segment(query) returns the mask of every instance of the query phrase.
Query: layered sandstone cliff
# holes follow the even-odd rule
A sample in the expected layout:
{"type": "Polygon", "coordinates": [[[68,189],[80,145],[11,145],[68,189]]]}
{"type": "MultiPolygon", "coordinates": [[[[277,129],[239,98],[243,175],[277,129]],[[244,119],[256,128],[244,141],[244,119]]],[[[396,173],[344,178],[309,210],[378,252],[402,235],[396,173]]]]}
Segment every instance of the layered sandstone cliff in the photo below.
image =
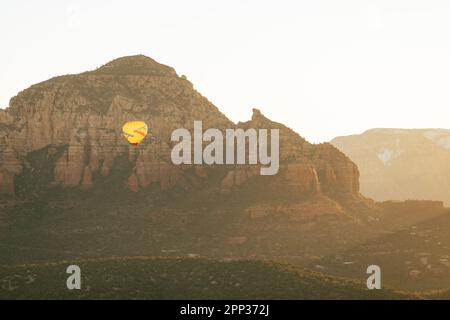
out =
{"type": "Polygon", "coordinates": [[[280,128],[280,170],[278,175],[265,179],[263,183],[271,188],[276,189],[282,186],[284,191],[295,195],[323,195],[338,199],[344,197],[359,198],[359,174],[356,165],[330,144],[312,145],[292,130],[263,116],[260,111],[255,109],[251,121],[235,125],[210,102],[195,90],[186,77],[177,75],[173,69],[144,56],[131,56],[114,60],[94,71],[58,77],[32,86],[11,99],[9,108],[0,111],[0,192],[25,196],[33,185],[39,188],[74,188],[84,190],[93,189],[98,181],[113,174],[120,169],[123,175],[117,188],[124,187],[136,192],[154,186],[164,190],[175,188],[193,189],[203,187],[202,182],[215,172],[220,172],[218,182],[213,188],[213,192],[226,193],[244,187],[260,175],[256,166],[213,166],[173,165],[170,159],[170,151],[173,145],[170,141],[171,132],[177,128],[192,129],[194,120],[203,120],[203,130],[210,128],[280,128]],[[128,145],[121,135],[121,128],[124,122],[137,119],[145,121],[151,129],[150,137],[137,147],[128,145]]]}

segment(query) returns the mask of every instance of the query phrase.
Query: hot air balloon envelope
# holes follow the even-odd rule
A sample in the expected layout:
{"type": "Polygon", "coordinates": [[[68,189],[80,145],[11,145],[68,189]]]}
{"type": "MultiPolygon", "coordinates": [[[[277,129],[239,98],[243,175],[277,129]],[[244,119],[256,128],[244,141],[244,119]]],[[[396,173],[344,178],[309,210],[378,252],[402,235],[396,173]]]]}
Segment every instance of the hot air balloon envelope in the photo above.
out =
{"type": "Polygon", "coordinates": [[[140,143],[145,137],[146,136],[148,131],[148,127],[146,123],[142,121],[131,121],[125,123],[122,128],[123,134],[124,136],[130,144],[136,145],[140,143]]]}

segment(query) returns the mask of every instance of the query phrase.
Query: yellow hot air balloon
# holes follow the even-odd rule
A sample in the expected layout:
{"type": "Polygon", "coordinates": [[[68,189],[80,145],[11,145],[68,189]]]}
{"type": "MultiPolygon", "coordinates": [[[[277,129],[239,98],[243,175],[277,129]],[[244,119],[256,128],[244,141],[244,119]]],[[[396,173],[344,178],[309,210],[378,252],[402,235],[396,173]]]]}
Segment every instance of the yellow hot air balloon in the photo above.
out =
{"type": "Polygon", "coordinates": [[[148,131],[148,127],[146,123],[142,121],[131,121],[125,123],[122,128],[123,134],[130,144],[137,145],[144,139],[147,134],[148,131]]]}

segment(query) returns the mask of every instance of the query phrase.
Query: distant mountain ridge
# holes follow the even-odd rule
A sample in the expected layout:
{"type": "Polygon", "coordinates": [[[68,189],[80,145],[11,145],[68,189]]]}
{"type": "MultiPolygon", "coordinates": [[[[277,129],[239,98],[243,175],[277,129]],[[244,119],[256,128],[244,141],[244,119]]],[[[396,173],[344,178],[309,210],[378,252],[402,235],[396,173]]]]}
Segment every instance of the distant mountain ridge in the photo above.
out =
{"type": "Polygon", "coordinates": [[[334,138],[331,143],[350,157],[358,165],[361,175],[361,190],[364,195],[379,200],[395,199],[399,200],[420,199],[441,200],[450,206],[450,130],[446,129],[371,129],[362,134],[334,138]]]}

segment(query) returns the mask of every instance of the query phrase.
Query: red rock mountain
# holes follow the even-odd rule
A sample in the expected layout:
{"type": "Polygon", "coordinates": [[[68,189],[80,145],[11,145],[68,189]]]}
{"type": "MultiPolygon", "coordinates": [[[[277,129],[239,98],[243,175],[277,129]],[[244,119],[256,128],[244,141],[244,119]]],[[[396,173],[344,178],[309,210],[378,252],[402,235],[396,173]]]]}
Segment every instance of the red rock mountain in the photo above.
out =
{"type": "Polygon", "coordinates": [[[57,77],[32,86],[11,99],[9,108],[0,111],[0,193],[26,197],[50,188],[72,188],[84,190],[95,188],[97,182],[120,172],[121,176],[112,187],[119,188],[124,187],[136,192],[152,187],[168,190],[175,188],[190,190],[206,188],[211,192],[225,193],[248,186],[256,181],[264,186],[265,192],[277,191],[300,197],[314,194],[338,201],[360,201],[358,168],[344,154],[330,144],[312,145],[286,126],[270,121],[255,109],[251,121],[235,125],[209,101],[194,89],[192,84],[183,76],[178,76],[173,68],[161,64],[146,56],[139,55],[116,59],[93,71],[57,77]],[[275,176],[262,178],[255,166],[174,166],[169,158],[171,149],[170,134],[176,128],[192,128],[194,120],[203,120],[203,129],[212,127],[221,129],[238,127],[269,128],[280,128],[280,172],[275,176]],[[157,139],[147,139],[138,147],[128,145],[121,135],[121,128],[124,122],[137,119],[146,121],[157,139]]]}

